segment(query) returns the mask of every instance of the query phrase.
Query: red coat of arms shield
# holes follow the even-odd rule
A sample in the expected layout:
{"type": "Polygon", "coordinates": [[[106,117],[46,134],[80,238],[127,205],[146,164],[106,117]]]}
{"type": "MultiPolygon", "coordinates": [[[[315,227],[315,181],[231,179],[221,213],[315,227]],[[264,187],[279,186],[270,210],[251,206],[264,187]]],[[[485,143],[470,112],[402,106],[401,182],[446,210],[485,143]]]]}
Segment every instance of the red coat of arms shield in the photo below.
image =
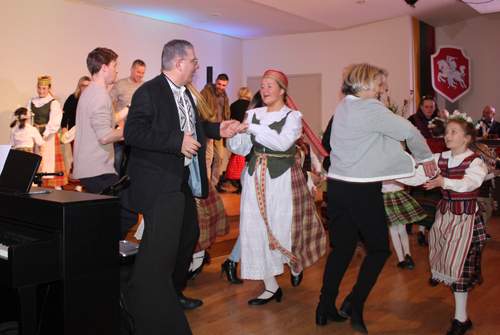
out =
{"type": "Polygon", "coordinates": [[[431,56],[431,65],[432,83],[434,90],[442,95],[452,103],[456,101],[470,90],[470,60],[465,54],[462,48],[460,48],[453,46],[441,46],[435,54],[431,56]]]}

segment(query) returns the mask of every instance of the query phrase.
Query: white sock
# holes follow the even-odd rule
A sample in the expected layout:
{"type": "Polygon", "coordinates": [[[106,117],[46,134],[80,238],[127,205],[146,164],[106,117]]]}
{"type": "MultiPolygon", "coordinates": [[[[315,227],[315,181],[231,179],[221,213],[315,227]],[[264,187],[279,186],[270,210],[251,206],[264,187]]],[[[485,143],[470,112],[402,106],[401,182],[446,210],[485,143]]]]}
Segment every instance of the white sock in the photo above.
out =
{"type": "Polygon", "coordinates": [[[60,186],[55,186],[54,189],[58,190],[62,190],[62,187],[60,186]]]}
{"type": "Polygon", "coordinates": [[[398,226],[403,226],[404,230],[406,228],[402,225],[395,225],[397,226],[393,226],[389,227],[392,242],[398,258],[399,262],[403,261],[404,259],[402,251],[401,243],[399,234],[398,230],[398,226]]]}
{"type": "Polygon", "coordinates": [[[204,256],[205,254],[205,250],[203,250],[199,252],[194,254],[192,262],[190,266],[189,271],[193,271],[200,267],[203,261],[204,256]]]}
{"type": "Polygon", "coordinates": [[[78,185],[76,185],[74,189],[74,190],[78,192],[82,192],[82,186],[78,185]]]}
{"type": "Polygon", "coordinates": [[[425,236],[425,226],[419,226],[419,232],[422,232],[425,236]]]}
{"type": "Polygon", "coordinates": [[[279,286],[274,276],[273,277],[265,278],[264,281],[266,291],[257,298],[261,299],[267,299],[271,297],[279,288],[279,286]]]}
{"type": "Polygon", "coordinates": [[[301,274],[299,273],[294,272],[291,268],[290,270],[292,275],[294,276],[298,276],[301,274]]]}
{"type": "Polygon", "coordinates": [[[403,225],[401,224],[397,226],[403,250],[405,255],[410,255],[411,257],[409,242],[408,235],[406,229],[407,228],[403,225]]]}
{"type": "Polygon", "coordinates": [[[463,322],[467,321],[468,318],[466,310],[468,292],[454,292],[455,302],[456,306],[455,307],[455,317],[458,321],[463,322]]]}

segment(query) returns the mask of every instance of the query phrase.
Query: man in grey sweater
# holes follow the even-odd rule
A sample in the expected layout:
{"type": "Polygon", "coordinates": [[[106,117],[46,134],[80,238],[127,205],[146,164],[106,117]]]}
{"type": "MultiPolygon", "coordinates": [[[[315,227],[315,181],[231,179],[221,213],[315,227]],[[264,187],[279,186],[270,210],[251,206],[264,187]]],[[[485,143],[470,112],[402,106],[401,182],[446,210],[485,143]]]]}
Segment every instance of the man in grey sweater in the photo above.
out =
{"type": "MultiPolygon", "coordinates": [[[[117,54],[108,48],[97,48],[88,54],[87,67],[91,73],[92,79],[87,89],[82,93],[77,107],[74,162],[74,177],[80,180],[89,192],[97,194],[106,187],[117,183],[119,179],[114,167],[114,159],[113,142],[123,138],[123,129],[115,128],[115,124],[126,118],[128,111],[128,107],[115,114],[113,110],[111,100],[106,89],[108,85],[114,83],[117,73],[116,64],[117,54]]],[[[127,231],[137,223],[137,215],[123,209],[121,213],[121,230],[123,239],[127,231]]]]}

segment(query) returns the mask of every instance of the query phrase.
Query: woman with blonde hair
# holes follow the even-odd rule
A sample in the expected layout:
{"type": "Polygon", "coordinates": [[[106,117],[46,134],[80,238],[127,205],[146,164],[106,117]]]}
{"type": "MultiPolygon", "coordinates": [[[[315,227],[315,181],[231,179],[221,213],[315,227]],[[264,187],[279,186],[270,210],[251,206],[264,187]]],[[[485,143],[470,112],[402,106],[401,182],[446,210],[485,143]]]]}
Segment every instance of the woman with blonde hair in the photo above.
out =
{"type": "Polygon", "coordinates": [[[83,92],[88,86],[91,80],[91,78],[87,76],[84,76],[79,79],[75,92],[70,95],[67,99],[64,105],[63,110],[64,112],[61,123],[61,133],[64,134],[68,130],[69,130],[75,125],[77,105],[80,97],[83,92]]]}
{"type": "Polygon", "coordinates": [[[342,93],[346,95],[336,109],[331,131],[331,165],[328,171],[328,216],[330,220],[330,242],[333,246],[326,263],[320,299],[316,312],[316,324],[320,326],[326,325],[328,320],[335,322],[342,322],[349,318],[351,327],[360,333],[367,334],[367,330],[363,320],[363,310],[365,302],[391,252],[389,245],[386,215],[382,193],[382,181],[414,175],[415,161],[422,164],[427,175],[432,176],[437,167],[421,133],[410,122],[391,112],[377,99],[384,91],[387,75],[386,70],[365,63],[349,65],[343,72],[342,93]],[[335,306],[340,284],[356,249],[359,234],[368,246],[367,254],[361,266],[357,281],[351,292],[345,299],[339,311],[335,306]],[[404,151],[400,143],[404,140],[415,156],[415,160],[404,151]]]}
{"type": "Polygon", "coordinates": [[[33,121],[34,126],[38,129],[46,143],[40,147],[39,153],[43,158],[40,170],[45,173],[64,172],[64,176],[43,176],[42,183],[42,187],[53,187],[60,190],[62,186],[67,184],[68,180],[59,140],[58,132],[61,122],[63,113],[60,104],[54,97],[51,92],[51,76],[39,76],[37,83],[37,90],[38,96],[29,100],[25,107],[34,114],[33,121]]]}
{"type": "Polygon", "coordinates": [[[294,105],[286,94],[289,79],[279,71],[267,70],[262,78],[260,93],[265,107],[248,110],[246,121],[235,130],[240,133],[227,141],[228,150],[244,157],[253,149],[254,155],[250,160],[248,169],[243,180],[240,214],[241,260],[241,275],[242,279],[263,280],[265,285],[265,291],[258,297],[249,301],[249,305],[263,305],[272,300],[281,301],[283,293],[274,277],[284,272],[284,264],[290,266],[292,286],[298,286],[302,279],[302,270],[315,262],[326,253],[326,237],[301,170],[295,159],[295,143],[302,131],[302,113],[289,107],[294,105]]]}

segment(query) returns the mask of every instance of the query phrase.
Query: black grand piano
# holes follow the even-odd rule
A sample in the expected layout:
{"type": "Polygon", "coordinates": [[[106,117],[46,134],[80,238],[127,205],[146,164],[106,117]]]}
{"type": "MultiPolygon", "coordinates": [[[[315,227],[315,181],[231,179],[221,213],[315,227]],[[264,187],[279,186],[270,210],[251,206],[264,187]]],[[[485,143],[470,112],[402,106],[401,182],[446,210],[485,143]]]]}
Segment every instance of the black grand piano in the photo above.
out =
{"type": "MultiPolygon", "coordinates": [[[[19,334],[83,334],[119,334],[119,198],[74,192],[52,190],[52,193],[31,195],[0,194],[0,293],[2,297],[0,311],[0,323],[9,321],[14,317],[19,323],[19,334]]],[[[47,189],[35,188],[31,191],[42,191],[47,189]]]]}

